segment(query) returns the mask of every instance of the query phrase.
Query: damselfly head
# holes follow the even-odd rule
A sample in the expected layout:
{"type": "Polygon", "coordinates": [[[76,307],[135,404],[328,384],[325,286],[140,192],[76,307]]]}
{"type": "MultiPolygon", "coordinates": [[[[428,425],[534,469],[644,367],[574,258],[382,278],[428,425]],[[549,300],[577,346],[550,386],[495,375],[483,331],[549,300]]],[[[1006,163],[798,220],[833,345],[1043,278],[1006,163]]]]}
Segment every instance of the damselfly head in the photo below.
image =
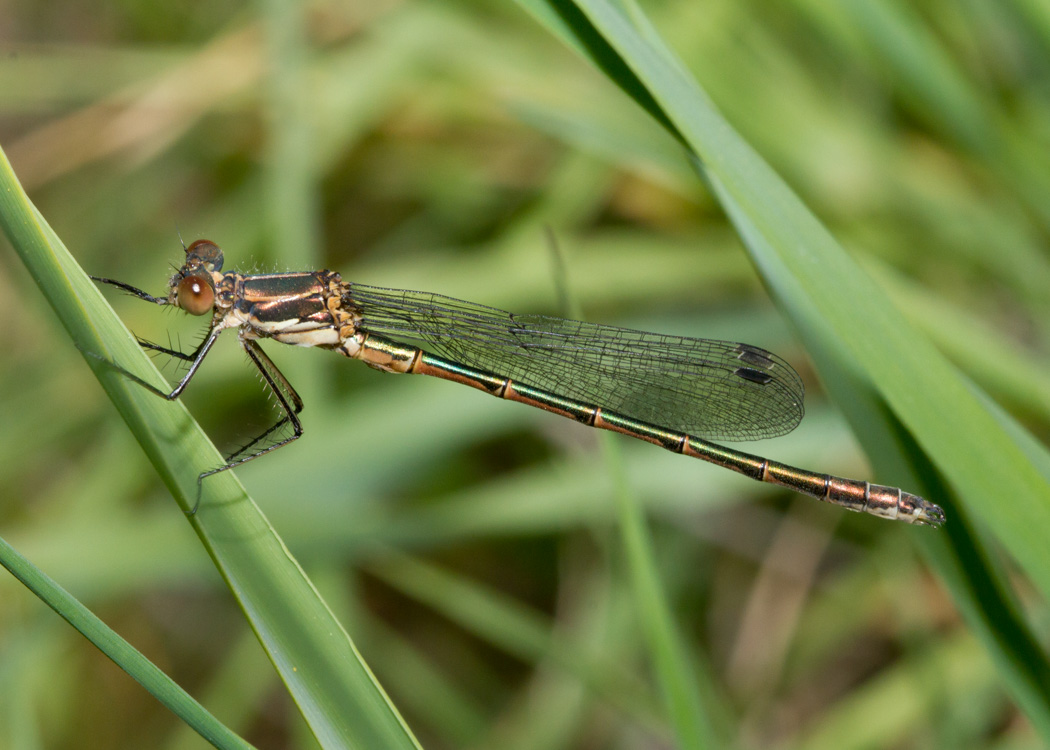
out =
{"type": "Polygon", "coordinates": [[[220,272],[223,262],[223,255],[221,249],[211,241],[202,239],[194,242],[186,249],[186,261],[171,280],[167,304],[172,304],[193,315],[200,316],[213,311],[215,299],[215,281],[212,274],[220,272]]]}

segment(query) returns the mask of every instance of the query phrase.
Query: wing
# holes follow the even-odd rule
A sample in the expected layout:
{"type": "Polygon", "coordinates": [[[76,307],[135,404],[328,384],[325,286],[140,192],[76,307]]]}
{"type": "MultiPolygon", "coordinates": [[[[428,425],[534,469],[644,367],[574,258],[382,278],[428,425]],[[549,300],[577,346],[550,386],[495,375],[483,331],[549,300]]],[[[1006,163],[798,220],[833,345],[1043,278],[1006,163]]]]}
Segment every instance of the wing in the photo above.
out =
{"type": "Polygon", "coordinates": [[[545,316],[519,315],[438,294],[383,288],[351,283],[343,302],[360,312],[363,330],[400,341],[414,343],[432,354],[645,422],[715,440],[752,440],[782,435],[794,429],[803,416],[803,385],[797,372],[781,358],[763,349],[740,343],[666,335],[545,316]]]}

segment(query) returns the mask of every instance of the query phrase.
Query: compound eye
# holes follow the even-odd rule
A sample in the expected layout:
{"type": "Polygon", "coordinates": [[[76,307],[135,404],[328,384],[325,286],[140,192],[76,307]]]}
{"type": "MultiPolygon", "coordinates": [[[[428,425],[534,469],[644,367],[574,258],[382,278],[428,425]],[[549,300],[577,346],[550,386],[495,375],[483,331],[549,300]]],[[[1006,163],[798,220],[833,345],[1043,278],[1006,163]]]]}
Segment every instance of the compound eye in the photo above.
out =
{"type": "Polygon", "coordinates": [[[206,266],[208,270],[215,271],[221,270],[223,263],[223,254],[220,248],[214,243],[208,240],[202,239],[194,242],[186,249],[187,263],[197,262],[206,266]]]}
{"type": "Polygon", "coordinates": [[[193,315],[203,315],[213,310],[214,301],[214,291],[208,279],[197,275],[190,275],[178,281],[176,299],[178,307],[193,315]]]}

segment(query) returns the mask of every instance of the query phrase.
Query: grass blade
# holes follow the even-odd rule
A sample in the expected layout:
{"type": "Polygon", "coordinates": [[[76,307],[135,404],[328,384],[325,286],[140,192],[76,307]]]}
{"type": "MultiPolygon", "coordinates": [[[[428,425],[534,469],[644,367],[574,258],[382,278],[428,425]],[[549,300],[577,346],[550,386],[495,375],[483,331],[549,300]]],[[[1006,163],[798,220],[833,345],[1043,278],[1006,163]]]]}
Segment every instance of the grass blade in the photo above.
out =
{"type": "MultiPolygon", "coordinates": [[[[200,511],[189,519],[322,746],[417,747],[415,740],[347,635],[278,536],[230,471],[208,480],[200,511]]],[[[0,151],[0,224],[80,350],[99,353],[157,383],[163,382],[145,354],[22,191],[5,156],[0,151]]],[[[221,457],[182,405],[160,399],[92,357],[86,359],[183,510],[194,506],[197,473],[221,463],[221,457]]]]}
{"type": "Polygon", "coordinates": [[[219,721],[161,670],[110,628],[71,595],[17,552],[4,540],[0,538],[0,564],[126,672],[209,742],[219,748],[248,748],[252,747],[219,721]]]}
{"type": "MultiPolygon", "coordinates": [[[[542,21],[554,12],[561,22],[547,27],[585,54],[643,107],[688,147],[698,171],[725,209],[780,308],[790,317],[822,374],[826,386],[845,412],[883,482],[914,488],[948,509],[951,553],[934,537],[922,541],[947,566],[965,559],[986,560],[965,526],[970,513],[991,530],[1046,595],[1050,595],[1050,571],[1045,564],[1043,531],[1050,522],[1050,455],[1033,441],[1021,440],[969,382],[904,317],[764,160],[737,134],[633,4],[591,0],[570,3],[521,0],[542,21]],[[610,64],[610,57],[619,57],[623,64],[610,64]]],[[[1000,666],[1016,696],[1044,736],[1050,736],[1050,672],[1024,622],[1018,617],[1004,578],[991,573],[1000,586],[975,585],[982,597],[970,597],[961,585],[953,587],[1000,666]],[[1004,616],[1011,620],[1005,630],[991,623],[1004,616]],[[1008,632],[1016,636],[1008,639],[994,635],[1008,632]]]]}

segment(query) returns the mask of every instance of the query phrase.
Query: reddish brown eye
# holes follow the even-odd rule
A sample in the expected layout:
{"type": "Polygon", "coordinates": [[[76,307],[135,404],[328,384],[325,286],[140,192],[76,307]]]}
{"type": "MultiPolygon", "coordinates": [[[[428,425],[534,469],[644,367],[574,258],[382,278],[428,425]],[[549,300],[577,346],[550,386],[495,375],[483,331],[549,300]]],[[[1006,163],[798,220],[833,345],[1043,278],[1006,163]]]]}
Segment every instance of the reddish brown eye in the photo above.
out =
{"type": "Polygon", "coordinates": [[[184,278],[178,282],[177,291],[177,306],[193,315],[203,315],[213,310],[214,292],[208,280],[200,276],[192,275],[184,278]]]}
{"type": "Polygon", "coordinates": [[[194,242],[186,249],[187,263],[198,263],[213,271],[221,270],[223,263],[223,254],[220,248],[209,240],[202,239],[194,242]]]}

